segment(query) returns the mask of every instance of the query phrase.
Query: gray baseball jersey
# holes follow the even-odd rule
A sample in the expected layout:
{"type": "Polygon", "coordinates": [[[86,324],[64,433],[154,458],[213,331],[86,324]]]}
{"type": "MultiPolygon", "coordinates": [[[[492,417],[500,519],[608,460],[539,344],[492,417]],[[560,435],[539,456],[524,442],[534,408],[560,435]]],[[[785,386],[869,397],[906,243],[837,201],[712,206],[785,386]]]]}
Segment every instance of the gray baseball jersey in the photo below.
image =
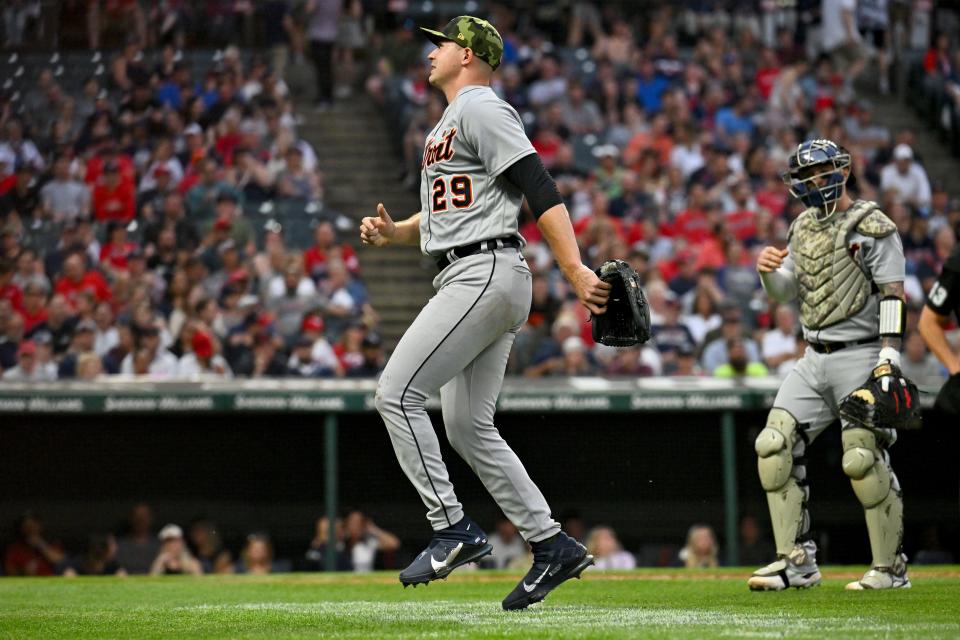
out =
{"type": "MultiPolygon", "coordinates": [[[[854,231],[849,236],[848,247],[858,247],[854,258],[872,281],[878,285],[904,281],[905,275],[905,260],[901,240],[897,232],[882,238],[869,237],[854,231]]],[[[879,301],[882,296],[878,294],[871,294],[862,309],[851,317],[821,329],[813,330],[803,326],[804,340],[816,342],[841,342],[852,341],[879,335],[879,301]]],[[[783,266],[795,274],[797,267],[791,252],[785,259],[783,266]]]]}
{"type": "Polygon", "coordinates": [[[524,131],[521,119],[514,108],[499,98],[489,86],[471,85],[460,90],[426,140],[422,165],[421,194],[421,249],[426,254],[439,255],[452,248],[488,239],[512,235],[518,236],[518,218],[523,199],[523,193],[500,175],[519,159],[536,152],[524,131]]]}
{"type": "MultiPolygon", "coordinates": [[[[387,363],[377,386],[376,406],[385,423],[401,467],[419,493],[434,531],[456,524],[464,514],[443,461],[437,435],[425,407],[426,400],[439,390],[445,430],[450,444],[478,476],[499,506],[529,543],[544,540],[560,530],[545,499],[494,424],[494,414],[511,346],[530,309],[533,276],[516,247],[505,247],[456,258],[432,282],[437,291],[404,334],[387,363]]],[[[500,175],[518,159],[535,152],[525,134],[516,111],[495,96],[488,86],[468,86],[459,92],[427,139],[422,173],[421,250],[436,257],[456,247],[517,233],[522,194],[500,175]]]]}

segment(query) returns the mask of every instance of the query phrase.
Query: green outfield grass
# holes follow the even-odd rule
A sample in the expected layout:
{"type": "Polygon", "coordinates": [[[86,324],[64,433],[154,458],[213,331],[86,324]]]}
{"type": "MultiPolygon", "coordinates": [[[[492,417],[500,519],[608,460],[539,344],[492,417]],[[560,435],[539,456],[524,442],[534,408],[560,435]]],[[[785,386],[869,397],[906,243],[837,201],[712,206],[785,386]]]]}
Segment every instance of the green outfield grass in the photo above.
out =
{"type": "Polygon", "coordinates": [[[179,577],[158,578],[0,579],[0,638],[491,638],[700,638],[721,637],[782,638],[868,637],[873,638],[960,638],[960,567],[910,568],[914,589],[891,592],[844,592],[844,583],[863,572],[863,567],[826,567],[824,585],[811,590],[753,594],[745,587],[746,569],[699,572],[652,570],[611,573],[588,571],[583,580],[566,583],[544,602],[523,612],[502,612],[499,601],[514,585],[520,574],[493,572],[463,572],[426,587],[402,589],[394,573],[359,576],[347,574],[293,574],[264,577],[241,576],[189,578],[179,577]]]}

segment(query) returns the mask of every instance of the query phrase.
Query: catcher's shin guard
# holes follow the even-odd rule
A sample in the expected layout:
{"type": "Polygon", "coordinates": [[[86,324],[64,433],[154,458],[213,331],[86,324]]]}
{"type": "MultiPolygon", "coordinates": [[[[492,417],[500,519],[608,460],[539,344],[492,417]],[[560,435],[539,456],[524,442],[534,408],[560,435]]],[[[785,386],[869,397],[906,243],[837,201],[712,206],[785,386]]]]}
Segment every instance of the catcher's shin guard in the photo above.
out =
{"type": "Polygon", "coordinates": [[[803,454],[807,443],[797,422],[788,411],[774,407],[769,413],[766,425],[756,439],[755,448],[758,455],[758,471],[762,487],[766,491],[776,545],[778,555],[786,556],[793,551],[799,536],[804,535],[809,527],[809,517],[806,511],[808,493],[803,454]]]}
{"type": "Polygon", "coordinates": [[[897,479],[890,466],[887,454],[877,443],[876,433],[872,430],[856,427],[848,427],[843,430],[842,439],[844,452],[842,460],[843,471],[850,477],[854,492],[864,508],[874,567],[892,567],[897,559],[901,548],[903,532],[903,505],[901,492],[897,479]]]}

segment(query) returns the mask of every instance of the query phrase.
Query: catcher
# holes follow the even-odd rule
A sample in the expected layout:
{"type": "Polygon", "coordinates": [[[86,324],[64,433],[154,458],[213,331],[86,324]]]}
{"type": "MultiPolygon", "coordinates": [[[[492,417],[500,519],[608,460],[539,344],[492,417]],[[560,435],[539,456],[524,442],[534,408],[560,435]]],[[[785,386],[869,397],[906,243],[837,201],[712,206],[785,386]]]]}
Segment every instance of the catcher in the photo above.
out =
{"type": "Polygon", "coordinates": [[[909,588],[905,555],[902,551],[903,511],[900,485],[890,465],[889,448],[896,440],[896,428],[919,426],[919,408],[916,387],[899,373],[900,345],[906,314],[903,285],[905,262],[897,227],[873,202],[851,199],[846,187],[855,185],[849,153],[831,140],[803,141],[792,156],[783,178],[792,193],[808,207],[790,226],[787,249],[763,248],[756,265],[766,293],[779,302],[799,301],[801,322],[808,349],[780,388],[765,425],[755,443],[760,481],[767,494],[778,559],[752,574],[747,584],[755,591],[815,587],[822,579],[816,561],[816,543],[808,537],[810,521],[806,506],[808,495],[804,450],[835,418],[841,418],[843,451],[842,466],[864,508],[873,564],[861,579],[846,585],[850,590],[909,588]]]}

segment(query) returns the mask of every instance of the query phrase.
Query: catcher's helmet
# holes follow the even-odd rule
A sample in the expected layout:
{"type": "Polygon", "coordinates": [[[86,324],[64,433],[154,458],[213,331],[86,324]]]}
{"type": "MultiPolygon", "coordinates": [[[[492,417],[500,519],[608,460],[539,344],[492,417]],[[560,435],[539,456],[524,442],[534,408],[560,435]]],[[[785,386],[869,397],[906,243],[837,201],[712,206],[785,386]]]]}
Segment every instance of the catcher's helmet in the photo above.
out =
{"type": "Polygon", "coordinates": [[[802,142],[789,159],[789,169],[782,174],[782,179],[790,189],[791,194],[798,198],[807,206],[817,208],[816,218],[822,222],[829,220],[834,214],[845,185],[852,174],[844,175],[842,169],[851,167],[852,160],[849,153],[833,141],[824,139],[815,139],[802,142]]]}

